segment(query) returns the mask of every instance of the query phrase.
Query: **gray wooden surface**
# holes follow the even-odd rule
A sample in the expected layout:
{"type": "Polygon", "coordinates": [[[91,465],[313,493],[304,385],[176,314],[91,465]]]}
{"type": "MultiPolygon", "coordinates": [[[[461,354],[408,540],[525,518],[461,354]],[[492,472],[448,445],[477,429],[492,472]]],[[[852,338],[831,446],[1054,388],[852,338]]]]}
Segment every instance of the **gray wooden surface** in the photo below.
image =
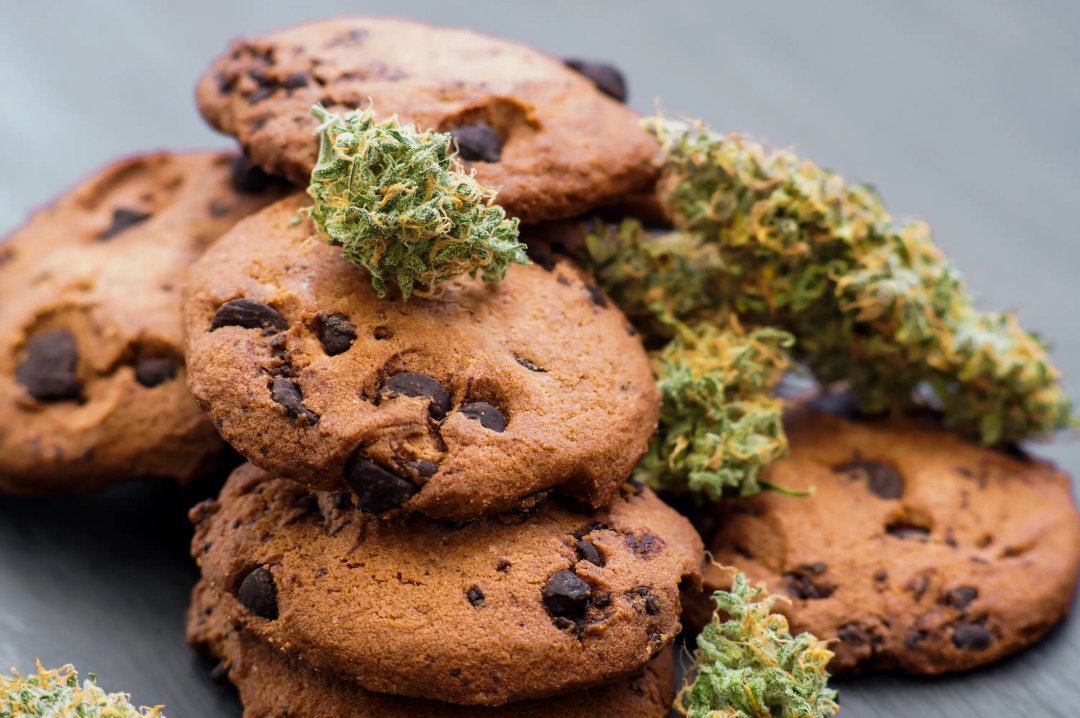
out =
{"type": "MultiPolygon", "coordinates": [[[[150,2],[0,2],[0,60],[5,92],[0,108],[0,235],[17,226],[29,211],[117,155],[158,148],[196,148],[228,145],[203,125],[192,104],[192,89],[198,74],[234,35],[264,31],[304,19],[351,13],[394,13],[459,24],[533,43],[553,53],[612,59],[627,71],[634,105],[645,112],[659,106],[704,118],[718,128],[743,130],[877,185],[895,212],[925,217],[987,307],[1016,308],[1028,324],[1051,337],[1077,397],[1080,348],[1077,281],[1080,250],[1074,227],[1080,184],[1080,44],[1074,39],[1080,8],[1076,3],[1015,0],[768,2],[570,0],[457,2],[413,0],[396,9],[390,3],[150,2]]],[[[70,661],[98,673],[108,689],[127,688],[143,703],[166,702],[171,717],[240,716],[236,701],[212,684],[182,643],[182,617],[194,570],[186,556],[185,507],[213,488],[180,489],[151,483],[79,499],[19,501],[0,497],[0,668],[70,661]]],[[[845,716],[1076,716],[1080,712],[1080,622],[1074,619],[1035,648],[988,670],[928,681],[889,675],[841,683],[845,716]]],[[[1080,475],[1080,444],[1071,436],[1037,449],[1080,475]]]]}

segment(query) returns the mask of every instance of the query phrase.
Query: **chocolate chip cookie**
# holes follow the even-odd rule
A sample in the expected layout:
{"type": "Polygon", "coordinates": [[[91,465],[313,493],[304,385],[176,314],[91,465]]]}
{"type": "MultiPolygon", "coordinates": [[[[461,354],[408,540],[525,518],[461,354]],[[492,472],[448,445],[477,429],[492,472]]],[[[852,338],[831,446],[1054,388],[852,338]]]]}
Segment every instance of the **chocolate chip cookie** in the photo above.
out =
{"type": "Polygon", "coordinates": [[[581,270],[563,259],[544,267],[516,265],[496,286],[465,278],[445,283],[435,299],[378,299],[368,275],[316,236],[309,220],[294,221],[307,200],[301,195],[275,205],[237,225],[191,269],[185,308],[190,387],[224,437],[251,461],[277,475],[323,490],[354,489],[365,509],[379,514],[401,507],[444,518],[468,519],[534,502],[553,487],[596,508],[609,502],[645,451],[658,419],[659,398],[643,346],[623,316],[581,270]]]}
{"type": "MultiPolygon", "coordinates": [[[[1047,463],[970,444],[953,435],[902,422],[853,422],[802,408],[787,421],[792,456],[768,469],[768,480],[785,488],[816,491],[811,498],[799,498],[770,493],[715,505],[715,530],[706,541],[717,563],[737,566],[755,581],[765,581],[772,591],[789,595],[793,603],[775,605],[790,617],[793,632],[810,631],[822,639],[834,638],[832,672],[895,668],[923,675],[962,670],[989,663],[1038,640],[1067,612],[1080,569],[1080,524],[1067,477],[1047,463]]],[[[705,573],[709,591],[729,581],[728,574],[712,566],[705,573]]],[[[698,604],[693,622],[700,622],[709,609],[698,604]]]]}
{"type": "Polygon", "coordinates": [[[668,718],[675,692],[674,649],[669,646],[647,665],[644,672],[598,687],[543,699],[512,703],[499,707],[461,706],[429,700],[375,693],[317,671],[290,657],[248,632],[235,628],[224,617],[219,600],[201,583],[195,588],[188,624],[188,641],[201,653],[218,663],[213,675],[231,681],[238,689],[245,709],[244,718],[269,718],[286,715],[290,718],[497,718],[623,718],[668,718]]]}
{"type": "Polygon", "coordinates": [[[609,507],[592,513],[575,504],[553,498],[532,509],[469,522],[448,523],[413,514],[382,520],[360,510],[353,493],[314,492],[245,463],[229,478],[219,499],[202,503],[191,512],[197,530],[191,547],[211,591],[220,594],[228,619],[314,668],[374,691],[466,704],[495,705],[587,688],[635,674],[672,642],[680,629],[681,589],[696,590],[703,556],[701,541],[689,522],[646,489],[627,482],[609,507]]]}
{"type": "Polygon", "coordinates": [[[308,109],[317,102],[336,113],[369,106],[370,101],[381,116],[397,115],[402,121],[455,135],[460,156],[482,184],[501,188],[497,201],[512,215],[529,222],[575,216],[654,183],[656,145],[640,127],[637,115],[618,101],[625,97],[625,81],[611,66],[577,60],[561,61],[528,47],[469,31],[392,18],[344,18],[308,24],[233,43],[228,53],[215,62],[198,85],[197,98],[202,113],[214,127],[237,138],[261,167],[306,185],[316,157],[315,122],[308,109]]]}
{"type": "Polygon", "coordinates": [[[224,445],[186,389],[181,343],[180,299],[184,272],[192,261],[238,219],[284,195],[279,184],[241,158],[223,154],[153,154],[123,160],[103,170],[33,217],[0,246],[0,489],[21,494],[93,489],[132,477],[159,476],[190,480],[224,445]]]}

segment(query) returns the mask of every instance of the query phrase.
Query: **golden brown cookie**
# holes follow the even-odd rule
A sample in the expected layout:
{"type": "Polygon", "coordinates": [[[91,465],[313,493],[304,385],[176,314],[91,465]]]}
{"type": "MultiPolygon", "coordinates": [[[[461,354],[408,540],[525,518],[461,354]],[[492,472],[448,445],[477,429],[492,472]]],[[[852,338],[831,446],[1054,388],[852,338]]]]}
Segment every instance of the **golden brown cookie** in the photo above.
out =
{"type": "Polygon", "coordinates": [[[501,188],[497,202],[527,223],[574,216],[648,186],[656,179],[653,160],[658,148],[640,127],[637,115],[616,100],[622,79],[610,69],[590,63],[566,64],[526,46],[463,30],[392,18],[342,18],[308,24],[233,43],[229,53],[217,60],[200,82],[196,96],[203,115],[218,130],[235,136],[259,165],[305,185],[316,158],[315,122],[308,109],[317,102],[337,113],[368,106],[370,100],[379,114],[455,135],[463,158],[483,185],[501,188]]]}
{"type": "Polygon", "coordinates": [[[467,704],[498,705],[591,687],[637,673],[671,641],[680,630],[681,588],[696,589],[703,555],[700,539],[687,521],[646,489],[628,483],[607,509],[593,512],[552,499],[531,510],[468,522],[446,523],[413,514],[385,520],[358,510],[350,493],[316,493],[247,464],[234,471],[218,500],[205,502],[191,511],[196,531],[191,547],[211,591],[221,594],[228,619],[317,669],[375,691],[467,704]]]}
{"type": "Polygon", "coordinates": [[[514,508],[553,488],[598,508],[609,502],[645,450],[656,426],[660,399],[641,343],[623,316],[581,270],[564,260],[549,267],[515,265],[497,286],[465,278],[445,283],[436,299],[378,299],[366,272],[340,257],[340,250],[314,237],[310,221],[293,222],[306,200],[302,194],[275,205],[237,225],[191,269],[185,309],[190,387],[224,437],[252,462],[278,475],[324,491],[353,487],[365,508],[379,514],[399,507],[445,518],[466,519],[514,508]]]}
{"type": "Polygon", "coordinates": [[[188,621],[188,642],[209,659],[220,661],[215,671],[238,687],[246,718],[378,718],[668,718],[675,692],[674,649],[669,647],[647,665],[644,672],[605,685],[544,699],[511,703],[498,707],[465,706],[372,692],[312,669],[247,632],[236,628],[229,623],[220,609],[220,600],[201,583],[194,590],[188,621]]]}
{"type": "Polygon", "coordinates": [[[281,186],[243,160],[224,154],[162,154],[134,157],[111,165],[32,217],[0,247],[0,490],[21,493],[85,491],[134,477],[165,476],[183,481],[194,477],[224,445],[186,389],[181,342],[180,302],[184,273],[191,262],[237,220],[283,195],[281,186]]]}
{"type": "MultiPolygon", "coordinates": [[[[823,639],[836,638],[831,672],[896,668],[925,675],[965,669],[989,663],[1038,640],[1067,613],[1080,569],[1080,524],[1067,477],[1047,463],[970,444],[953,435],[903,422],[853,422],[802,408],[787,420],[792,456],[768,469],[767,480],[785,488],[816,491],[809,499],[770,493],[716,504],[715,529],[705,541],[717,562],[743,569],[753,581],[765,581],[772,591],[790,596],[793,603],[775,605],[790,618],[793,633],[809,631],[823,639]]],[[[707,592],[726,585],[728,574],[714,566],[706,571],[707,592]]],[[[697,603],[691,623],[700,623],[710,608],[697,603]]]]}

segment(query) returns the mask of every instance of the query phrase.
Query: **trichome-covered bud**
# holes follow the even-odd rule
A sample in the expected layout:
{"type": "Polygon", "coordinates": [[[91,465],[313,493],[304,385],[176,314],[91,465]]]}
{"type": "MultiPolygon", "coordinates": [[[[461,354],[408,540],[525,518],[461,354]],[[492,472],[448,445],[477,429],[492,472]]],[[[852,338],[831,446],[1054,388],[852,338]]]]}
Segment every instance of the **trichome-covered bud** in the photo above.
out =
{"type": "Polygon", "coordinates": [[[431,131],[420,132],[413,125],[399,124],[394,117],[380,122],[372,109],[335,115],[316,104],[311,113],[319,120],[320,152],[307,192],[315,202],[309,213],[317,228],[328,236],[331,243],[342,246],[344,257],[368,270],[377,293],[385,297],[389,283],[397,284],[404,299],[414,293],[429,294],[438,283],[460,275],[481,275],[486,282],[501,281],[511,263],[528,263],[524,245],[518,241],[518,223],[494,202],[496,191],[480,185],[451,151],[451,134],[431,131]]]}
{"type": "Polygon", "coordinates": [[[745,330],[733,315],[719,324],[704,321],[693,325],[676,324],[674,338],[653,356],[653,365],[663,402],[658,433],[637,470],[637,476],[654,487],[674,491],[695,490],[714,498],[757,493],[761,487],[757,479],[760,469],[787,454],[787,442],[782,423],[782,403],[772,392],[790,363],[788,350],[793,338],[785,332],[768,326],[745,330]]]}
{"type": "Polygon", "coordinates": [[[928,395],[941,410],[946,424],[993,443],[1046,435],[1073,422],[1072,409],[1043,343],[1022,329],[1013,316],[979,312],[961,279],[933,243],[925,222],[894,222],[871,187],[852,183],[786,151],[770,151],[738,135],[717,135],[701,125],[656,118],[648,125],[664,149],[664,165],[659,188],[660,198],[677,229],[691,237],[681,241],[714,248],[717,258],[709,280],[721,295],[720,305],[733,309],[747,325],[773,325],[795,334],[795,355],[805,360],[822,383],[848,381],[865,411],[901,409],[928,395]]]}
{"type": "Polygon", "coordinates": [[[687,718],[822,718],[838,714],[837,692],[829,688],[826,667],[833,655],[824,643],[808,632],[792,637],[786,617],[770,610],[777,597],[767,595],[764,585],[751,586],[745,575],[734,571],[732,588],[712,595],[718,610],[697,639],[693,666],[675,705],[687,718]]]}
{"type": "Polygon", "coordinates": [[[9,716],[23,718],[56,718],[69,716],[83,718],[165,718],[161,707],[136,709],[130,704],[128,695],[123,693],[107,694],[96,685],[95,677],[91,674],[89,679],[80,683],[77,672],[70,664],[54,670],[47,670],[37,663],[37,674],[25,677],[16,672],[11,675],[0,675],[0,716],[9,716]]]}

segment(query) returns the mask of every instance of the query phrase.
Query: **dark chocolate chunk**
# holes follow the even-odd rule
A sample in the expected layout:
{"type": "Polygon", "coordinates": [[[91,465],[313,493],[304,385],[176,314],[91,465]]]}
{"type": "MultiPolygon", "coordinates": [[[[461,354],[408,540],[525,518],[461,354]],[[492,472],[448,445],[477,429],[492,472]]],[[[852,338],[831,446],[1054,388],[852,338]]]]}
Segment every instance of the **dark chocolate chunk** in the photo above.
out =
{"type": "Polygon", "coordinates": [[[563,570],[557,572],[550,577],[542,589],[542,599],[549,612],[554,616],[583,616],[587,608],[592,591],[590,585],[571,571],[563,570]]]}
{"type": "Polygon", "coordinates": [[[458,145],[460,159],[467,161],[498,162],[501,157],[503,142],[501,138],[492,126],[484,122],[475,122],[450,129],[450,133],[458,145]]]}
{"type": "Polygon", "coordinates": [[[270,620],[277,620],[278,614],[276,588],[272,574],[264,567],[258,567],[249,573],[242,582],[237,593],[237,600],[254,615],[270,620]]]}
{"type": "Polygon", "coordinates": [[[479,422],[483,427],[496,432],[503,432],[507,426],[508,422],[504,414],[498,409],[490,404],[481,401],[477,401],[463,405],[459,411],[468,418],[479,422]]]}
{"type": "Polygon", "coordinates": [[[475,607],[481,607],[485,605],[485,594],[479,587],[473,586],[467,590],[467,597],[470,603],[475,607]]]}
{"type": "Polygon", "coordinates": [[[646,597],[645,606],[645,610],[648,615],[656,615],[660,613],[662,605],[659,597],[651,593],[646,597]]]}
{"type": "Polygon", "coordinates": [[[428,375],[416,372],[403,372],[387,379],[380,389],[379,394],[381,398],[391,398],[397,395],[412,397],[422,397],[430,400],[429,412],[433,419],[442,420],[451,407],[451,396],[448,390],[440,383],[428,375]]]}
{"type": "Polygon", "coordinates": [[[212,331],[227,326],[237,326],[245,328],[261,328],[267,334],[283,331],[289,326],[281,314],[267,304],[246,298],[241,298],[228,301],[220,306],[215,313],[208,331],[212,331]]]}
{"type": "Polygon", "coordinates": [[[868,460],[856,460],[833,467],[835,472],[847,474],[852,480],[865,479],[867,490],[882,499],[898,499],[902,497],[905,485],[903,478],[895,468],[885,463],[868,460]]]}
{"type": "Polygon", "coordinates": [[[306,73],[302,72],[293,72],[287,76],[282,83],[283,87],[288,90],[296,89],[307,86],[308,82],[308,77],[306,73]]]}
{"type": "Polygon", "coordinates": [[[43,402],[79,400],[81,395],[81,384],[77,375],[78,349],[75,337],[68,330],[50,330],[38,334],[28,341],[25,357],[16,369],[15,378],[36,399],[43,402]]]}
{"type": "Polygon", "coordinates": [[[836,586],[814,578],[825,573],[827,566],[823,563],[819,562],[812,564],[803,564],[790,571],[782,574],[787,581],[787,588],[789,593],[803,600],[815,600],[827,598],[832,595],[836,586]]]}
{"type": "Polygon", "coordinates": [[[605,294],[597,285],[586,285],[585,287],[593,304],[602,308],[606,308],[608,304],[605,294]]]}
{"type": "Polygon", "coordinates": [[[373,335],[376,340],[385,340],[393,338],[393,331],[387,326],[380,325],[373,328],[373,335]]]}
{"type": "Polygon", "coordinates": [[[357,336],[356,328],[345,315],[340,314],[320,315],[317,318],[318,331],[320,340],[327,355],[334,356],[344,353],[351,347],[357,336]]]}
{"type": "Polygon", "coordinates": [[[406,463],[407,467],[415,471],[420,475],[429,478],[435,475],[438,471],[438,465],[428,460],[422,459],[411,461],[406,463]]]}
{"type": "Polygon", "coordinates": [[[645,533],[639,538],[633,535],[628,535],[625,539],[628,547],[636,554],[640,557],[647,557],[658,552],[663,548],[663,544],[662,540],[649,533],[645,533]]]}
{"type": "Polygon", "coordinates": [[[883,570],[877,570],[873,575],[874,581],[881,582],[887,580],[888,576],[887,571],[883,570]]]}
{"type": "Polygon", "coordinates": [[[620,71],[612,65],[607,63],[595,62],[573,58],[563,60],[567,66],[575,70],[591,80],[598,89],[605,94],[620,102],[625,102],[627,98],[627,89],[624,77],[620,71]]]}
{"type": "Polygon", "coordinates": [[[886,526],[886,532],[890,535],[900,539],[926,541],[930,533],[929,529],[903,521],[895,521],[886,526]]]}
{"type": "Polygon", "coordinates": [[[578,556],[581,560],[587,561],[597,566],[603,567],[605,564],[603,559],[594,543],[586,539],[579,539],[576,544],[576,549],[578,556]]]}
{"type": "Polygon", "coordinates": [[[977,588],[972,586],[959,586],[945,593],[944,602],[948,605],[962,611],[978,596],[979,592],[977,588]]]}
{"type": "Polygon", "coordinates": [[[279,377],[274,379],[271,385],[271,399],[286,409],[287,415],[292,419],[296,419],[298,424],[313,426],[319,423],[320,417],[303,404],[302,392],[298,384],[287,378],[279,377]]]}
{"type": "Polygon", "coordinates": [[[530,371],[540,373],[546,373],[547,370],[540,367],[531,361],[521,357],[515,356],[516,361],[522,366],[530,371]]]}
{"type": "Polygon", "coordinates": [[[166,358],[147,358],[137,362],[135,366],[135,377],[139,384],[147,388],[152,388],[176,378],[179,370],[177,364],[174,360],[166,358]]]}
{"type": "Polygon", "coordinates": [[[382,513],[398,508],[417,492],[417,487],[410,482],[390,472],[366,458],[358,452],[351,457],[346,466],[344,474],[344,479],[358,496],[360,508],[373,513],[382,513]]]}
{"type": "Polygon", "coordinates": [[[496,570],[502,573],[508,572],[512,566],[512,564],[508,559],[502,558],[497,561],[496,570]]]}
{"type": "Polygon", "coordinates": [[[979,651],[987,649],[994,638],[991,633],[985,626],[975,623],[964,623],[956,626],[952,636],[952,642],[958,649],[979,651]]]}
{"type": "Polygon", "coordinates": [[[231,165],[230,176],[231,184],[236,191],[251,194],[258,194],[264,191],[275,179],[254,163],[246,153],[236,157],[231,165]]]}
{"type": "Polygon", "coordinates": [[[144,222],[152,216],[151,213],[141,211],[122,208],[118,208],[113,211],[113,217],[111,225],[98,235],[97,239],[102,240],[108,240],[124,231],[144,222]]]}

